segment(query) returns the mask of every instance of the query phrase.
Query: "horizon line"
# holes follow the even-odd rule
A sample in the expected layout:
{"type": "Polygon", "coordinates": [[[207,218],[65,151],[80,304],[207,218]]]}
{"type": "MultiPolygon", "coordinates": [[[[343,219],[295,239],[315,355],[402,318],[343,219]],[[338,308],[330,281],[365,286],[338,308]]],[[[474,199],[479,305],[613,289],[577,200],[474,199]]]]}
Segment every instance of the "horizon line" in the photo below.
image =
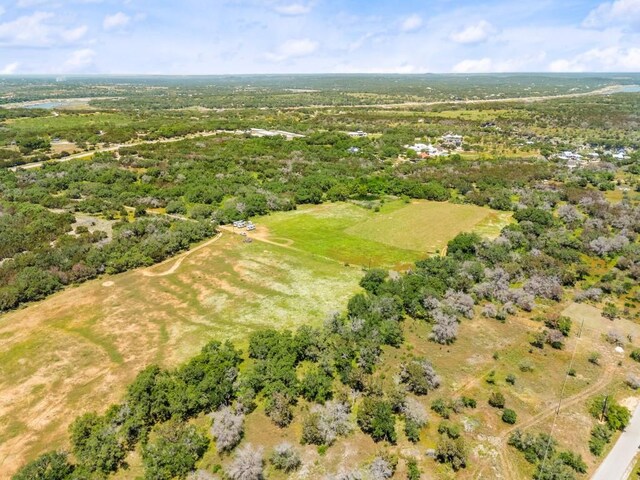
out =
{"type": "Polygon", "coordinates": [[[609,71],[605,72],[597,71],[574,72],[568,71],[560,72],[538,71],[498,71],[494,72],[376,72],[318,72],[306,73],[302,72],[282,73],[262,73],[258,72],[252,73],[23,73],[0,74],[0,78],[54,77],[62,77],[193,77],[270,76],[371,76],[377,75],[390,76],[476,76],[501,75],[549,75],[553,76],[560,75],[640,75],[640,71],[609,71]]]}

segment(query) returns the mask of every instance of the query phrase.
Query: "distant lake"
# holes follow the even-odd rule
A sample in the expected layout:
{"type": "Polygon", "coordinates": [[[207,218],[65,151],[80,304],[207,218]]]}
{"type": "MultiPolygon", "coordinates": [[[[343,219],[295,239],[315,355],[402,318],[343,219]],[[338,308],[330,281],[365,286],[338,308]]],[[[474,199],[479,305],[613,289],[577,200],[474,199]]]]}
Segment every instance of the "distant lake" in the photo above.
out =
{"type": "Polygon", "coordinates": [[[32,103],[28,104],[23,108],[30,109],[52,109],[56,108],[61,107],[68,104],[70,102],[60,101],[46,101],[48,102],[32,103]]]}
{"type": "Polygon", "coordinates": [[[624,85],[616,87],[613,91],[612,89],[612,93],[640,93],[640,85],[624,85]]]}

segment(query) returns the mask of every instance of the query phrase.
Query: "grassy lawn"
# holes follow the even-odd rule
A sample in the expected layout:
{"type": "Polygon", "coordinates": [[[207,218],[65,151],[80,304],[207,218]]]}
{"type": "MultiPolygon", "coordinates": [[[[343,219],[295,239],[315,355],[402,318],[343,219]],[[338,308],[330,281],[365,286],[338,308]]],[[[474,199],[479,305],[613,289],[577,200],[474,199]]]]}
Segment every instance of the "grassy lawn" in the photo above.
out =
{"type": "Polygon", "coordinates": [[[631,191],[625,192],[619,189],[613,190],[604,192],[604,195],[607,200],[611,202],[621,202],[626,196],[631,202],[636,202],[640,200],[640,196],[637,192],[631,191]]]}
{"type": "MultiPolygon", "coordinates": [[[[0,317],[0,417],[11,420],[0,424],[0,471],[12,471],[27,459],[64,444],[68,422],[85,411],[102,410],[120,398],[125,387],[144,366],[155,362],[169,367],[190,358],[209,340],[231,340],[242,345],[251,331],[262,327],[290,328],[304,323],[319,325],[331,311],[342,309],[351,295],[357,290],[361,271],[314,255],[260,242],[244,245],[239,236],[224,234],[220,240],[188,256],[174,273],[164,276],[146,276],[139,270],[90,282],[64,291],[42,302],[0,317]]],[[[149,270],[156,273],[166,272],[176,260],[170,260],[149,270]]]]}
{"type": "Polygon", "coordinates": [[[489,237],[496,236],[510,220],[510,214],[480,207],[438,202],[416,201],[409,204],[396,201],[387,203],[377,212],[349,203],[340,203],[301,207],[295,212],[276,213],[256,220],[259,227],[258,234],[276,242],[346,263],[365,266],[377,266],[405,268],[415,261],[426,256],[439,253],[454,236],[463,231],[476,231],[481,235],[489,237]]]}
{"type": "Polygon", "coordinates": [[[637,458],[636,461],[633,471],[629,478],[631,480],[637,480],[640,476],[640,458],[637,458]]]}

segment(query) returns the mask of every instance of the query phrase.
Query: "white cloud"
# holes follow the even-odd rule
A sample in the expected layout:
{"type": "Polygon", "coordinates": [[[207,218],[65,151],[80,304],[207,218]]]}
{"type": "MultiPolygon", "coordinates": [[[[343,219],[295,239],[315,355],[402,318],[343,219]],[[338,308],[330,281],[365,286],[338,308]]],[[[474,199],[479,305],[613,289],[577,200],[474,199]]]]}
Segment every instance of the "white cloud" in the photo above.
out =
{"type": "Polygon", "coordinates": [[[376,74],[404,74],[425,73],[428,71],[424,68],[418,67],[412,64],[405,64],[387,67],[365,67],[347,64],[339,64],[331,70],[335,73],[351,74],[355,73],[376,74]]]}
{"type": "Polygon", "coordinates": [[[88,30],[88,26],[81,26],[74,29],[64,31],[60,34],[63,39],[68,42],[74,42],[79,40],[84,37],[88,30]]]}
{"type": "Polygon", "coordinates": [[[295,16],[308,14],[313,8],[313,3],[290,3],[288,4],[280,4],[273,7],[274,11],[282,15],[291,16],[295,16]]]}
{"type": "Polygon", "coordinates": [[[419,15],[415,14],[408,17],[401,23],[400,28],[403,32],[410,32],[418,30],[423,24],[423,19],[419,15]]]}
{"type": "Polygon", "coordinates": [[[601,4],[590,12],[583,22],[583,26],[589,28],[596,28],[616,24],[628,25],[635,24],[640,24],[640,0],[616,0],[612,2],[606,2],[601,4]]]}
{"type": "Polygon", "coordinates": [[[280,62],[292,58],[304,57],[313,53],[317,50],[319,45],[318,42],[308,39],[292,39],[281,44],[275,52],[267,53],[266,58],[271,61],[280,62]]]}
{"type": "Polygon", "coordinates": [[[129,16],[122,12],[119,12],[112,15],[108,15],[104,18],[103,22],[103,26],[104,30],[108,31],[116,29],[120,29],[126,27],[130,23],[131,19],[129,16]]]}
{"type": "Polygon", "coordinates": [[[455,65],[452,70],[455,73],[488,73],[493,71],[493,61],[489,58],[486,57],[481,59],[467,59],[460,62],[455,65]]]}
{"type": "Polygon", "coordinates": [[[73,28],[69,28],[53,22],[55,16],[51,13],[37,11],[29,15],[22,16],[10,21],[0,24],[0,46],[45,47],[75,43],[83,37],[88,30],[86,26],[81,26],[73,28]]]}
{"type": "Polygon", "coordinates": [[[517,58],[509,58],[496,60],[486,57],[479,59],[466,59],[454,65],[451,71],[454,73],[493,73],[506,72],[529,71],[536,70],[530,66],[537,65],[546,58],[546,52],[540,52],[540,53],[523,55],[517,58]]]}
{"type": "Polygon", "coordinates": [[[19,66],[19,62],[14,62],[6,65],[1,69],[0,70],[0,74],[5,75],[7,75],[14,74],[17,70],[19,66]]]}
{"type": "Polygon", "coordinates": [[[589,72],[593,71],[608,72],[616,72],[620,71],[629,72],[633,72],[640,71],[640,48],[636,47],[628,48],[623,48],[614,46],[605,48],[596,48],[589,50],[570,59],[559,59],[553,62],[549,66],[549,70],[555,72],[589,72]]]}
{"type": "Polygon", "coordinates": [[[452,33],[450,37],[454,42],[462,44],[467,44],[480,43],[486,41],[496,30],[490,23],[485,20],[482,20],[477,23],[469,26],[460,31],[452,33]]]}
{"type": "Polygon", "coordinates": [[[580,72],[584,71],[582,65],[577,64],[571,61],[564,59],[560,59],[554,61],[550,63],[548,69],[552,72],[580,72]]]}
{"type": "Polygon", "coordinates": [[[74,51],[62,66],[62,71],[65,73],[74,73],[83,71],[92,66],[96,53],[94,50],[87,48],[74,51]]]}

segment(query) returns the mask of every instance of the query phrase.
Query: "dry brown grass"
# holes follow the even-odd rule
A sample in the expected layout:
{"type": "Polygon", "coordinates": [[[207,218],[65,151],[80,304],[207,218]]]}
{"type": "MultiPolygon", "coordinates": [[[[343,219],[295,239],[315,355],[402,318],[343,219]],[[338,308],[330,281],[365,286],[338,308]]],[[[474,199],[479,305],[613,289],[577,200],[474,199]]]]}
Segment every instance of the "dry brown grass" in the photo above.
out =
{"type": "MultiPolygon", "coordinates": [[[[192,356],[210,339],[230,339],[242,345],[249,331],[262,327],[291,328],[300,323],[320,323],[331,310],[341,309],[357,287],[360,271],[306,254],[259,242],[244,245],[238,236],[227,235],[219,241],[188,256],[173,274],[160,277],[146,277],[141,270],[88,282],[55,295],[44,301],[5,315],[0,321],[0,478],[7,478],[24,462],[47,450],[65,445],[67,426],[77,415],[90,410],[101,411],[121,397],[125,387],[145,365],[152,363],[172,366],[192,356]]],[[[171,266],[174,259],[150,270],[161,272],[171,266]]]]}

